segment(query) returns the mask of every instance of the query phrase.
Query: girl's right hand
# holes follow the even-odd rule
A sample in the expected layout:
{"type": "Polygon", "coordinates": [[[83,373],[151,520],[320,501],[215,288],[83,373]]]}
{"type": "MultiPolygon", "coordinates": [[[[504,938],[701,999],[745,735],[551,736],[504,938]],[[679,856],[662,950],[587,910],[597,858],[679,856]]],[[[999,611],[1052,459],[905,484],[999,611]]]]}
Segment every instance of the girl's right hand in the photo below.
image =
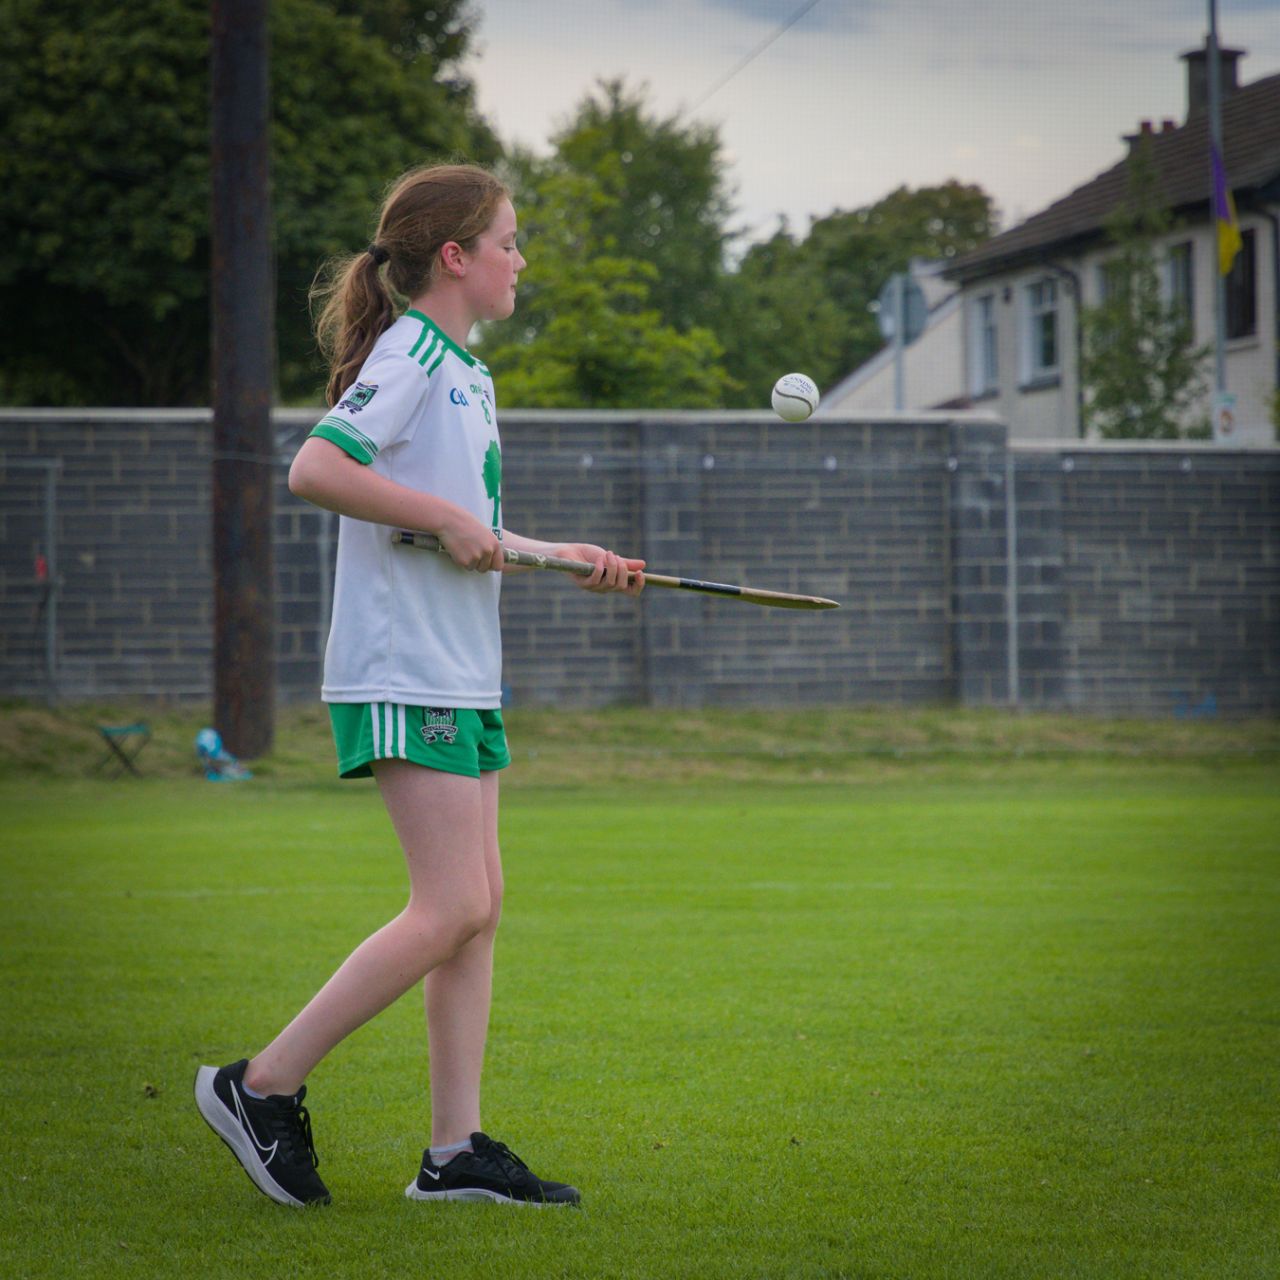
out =
{"type": "Polygon", "coordinates": [[[502,544],[489,527],[465,513],[459,513],[459,517],[437,531],[437,536],[454,563],[465,570],[480,572],[500,572],[505,565],[502,544]]]}

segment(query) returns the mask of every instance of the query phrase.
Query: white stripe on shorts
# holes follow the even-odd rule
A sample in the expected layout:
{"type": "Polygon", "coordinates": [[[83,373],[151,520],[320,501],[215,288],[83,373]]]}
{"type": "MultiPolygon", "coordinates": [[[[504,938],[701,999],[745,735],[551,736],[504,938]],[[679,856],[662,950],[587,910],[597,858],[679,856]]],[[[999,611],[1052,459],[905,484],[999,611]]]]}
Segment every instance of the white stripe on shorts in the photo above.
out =
{"type": "Polygon", "coordinates": [[[402,704],[397,704],[397,723],[400,742],[398,756],[402,759],[407,759],[406,707],[402,704]]]}
{"type": "Polygon", "coordinates": [[[395,752],[394,725],[392,714],[393,703],[382,703],[384,719],[383,728],[383,748],[379,755],[384,758],[394,756],[395,752]]]}
{"type": "Polygon", "coordinates": [[[379,712],[379,704],[371,703],[369,709],[371,718],[372,748],[373,759],[381,758],[380,710],[379,712]]]}

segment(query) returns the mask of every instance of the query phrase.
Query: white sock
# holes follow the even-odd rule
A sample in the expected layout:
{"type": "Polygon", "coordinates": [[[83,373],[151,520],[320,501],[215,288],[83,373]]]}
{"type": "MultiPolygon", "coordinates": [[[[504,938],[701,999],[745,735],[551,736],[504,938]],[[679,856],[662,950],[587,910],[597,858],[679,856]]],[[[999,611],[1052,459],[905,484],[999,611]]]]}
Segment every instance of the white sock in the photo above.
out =
{"type": "Polygon", "coordinates": [[[429,1147],[430,1158],[433,1164],[439,1167],[446,1163],[455,1156],[464,1152],[471,1152],[473,1148],[469,1139],[461,1142],[442,1147],[429,1147]]]}
{"type": "Polygon", "coordinates": [[[259,1100],[265,1100],[266,1096],[251,1088],[246,1084],[242,1080],[241,1085],[243,1092],[250,1097],[259,1100]]]}

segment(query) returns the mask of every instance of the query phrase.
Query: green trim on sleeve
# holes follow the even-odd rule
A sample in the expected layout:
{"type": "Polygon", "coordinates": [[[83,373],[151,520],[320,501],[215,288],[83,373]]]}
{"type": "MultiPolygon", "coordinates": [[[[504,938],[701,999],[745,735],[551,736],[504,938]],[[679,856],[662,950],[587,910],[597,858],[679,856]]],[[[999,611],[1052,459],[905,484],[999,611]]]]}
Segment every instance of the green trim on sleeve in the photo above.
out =
{"type": "Polygon", "coordinates": [[[331,415],[320,421],[308,435],[325,439],[341,448],[357,461],[366,465],[372,462],[378,452],[378,447],[370,438],[362,434],[343,419],[331,415]]]}

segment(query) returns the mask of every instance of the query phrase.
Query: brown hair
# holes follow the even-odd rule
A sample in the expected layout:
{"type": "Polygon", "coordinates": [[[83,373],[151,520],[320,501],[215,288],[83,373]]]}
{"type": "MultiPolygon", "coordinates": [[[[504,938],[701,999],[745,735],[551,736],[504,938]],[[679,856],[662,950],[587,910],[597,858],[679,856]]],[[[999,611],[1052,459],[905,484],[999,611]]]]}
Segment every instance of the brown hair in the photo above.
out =
{"type": "Polygon", "coordinates": [[[501,181],[484,169],[470,165],[441,165],[411,169],[392,184],[383,204],[376,234],[369,248],[356,255],[337,258],[323,266],[310,291],[317,341],[330,369],[325,401],[331,407],[351,384],[377,339],[397,318],[397,298],[412,298],[430,288],[439,273],[439,251],[450,240],[471,251],[479,235],[491,224],[502,200],[511,196],[501,181]]]}

